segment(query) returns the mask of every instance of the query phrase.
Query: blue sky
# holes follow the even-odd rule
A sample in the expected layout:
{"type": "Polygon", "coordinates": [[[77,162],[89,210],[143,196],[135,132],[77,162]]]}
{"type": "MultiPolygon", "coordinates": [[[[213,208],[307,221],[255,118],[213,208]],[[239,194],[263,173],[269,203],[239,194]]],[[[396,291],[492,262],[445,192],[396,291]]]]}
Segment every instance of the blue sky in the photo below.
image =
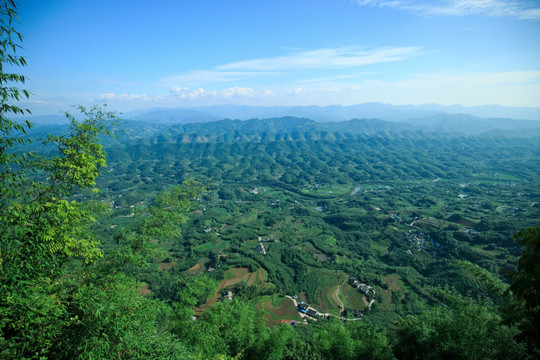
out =
{"type": "Polygon", "coordinates": [[[146,0],[26,0],[19,3],[20,23],[17,27],[24,37],[22,53],[29,64],[21,71],[29,78],[26,88],[34,94],[27,105],[35,114],[56,113],[74,104],[106,103],[111,107],[122,112],[155,107],[182,107],[221,104],[273,105],[348,105],[374,101],[395,104],[422,104],[426,103],[476,105],[492,104],[540,107],[540,2],[536,0],[507,1],[503,0],[244,0],[159,0],[151,2],[146,0]]]}

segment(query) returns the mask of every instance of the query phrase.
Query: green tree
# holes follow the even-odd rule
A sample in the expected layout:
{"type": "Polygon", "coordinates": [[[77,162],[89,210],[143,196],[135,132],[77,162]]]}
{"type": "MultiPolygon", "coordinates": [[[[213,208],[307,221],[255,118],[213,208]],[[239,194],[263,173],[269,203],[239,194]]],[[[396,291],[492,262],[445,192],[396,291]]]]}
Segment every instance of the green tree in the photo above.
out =
{"type": "Polygon", "coordinates": [[[512,296],[515,301],[511,304],[503,309],[504,321],[507,324],[517,324],[520,333],[518,339],[526,342],[529,353],[532,358],[540,357],[540,333],[539,329],[540,319],[540,263],[539,259],[540,249],[540,228],[528,228],[515,234],[514,238],[524,247],[520,258],[517,265],[517,270],[509,274],[512,282],[506,294],[512,296]]]}
{"type": "Polygon", "coordinates": [[[389,360],[394,359],[388,340],[385,334],[372,326],[358,322],[345,322],[331,321],[330,323],[319,326],[313,338],[313,347],[315,352],[319,354],[325,359],[381,359],[389,360]]]}
{"type": "Polygon", "coordinates": [[[203,312],[200,319],[194,321],[190,319],[178,322],[172,332],[184,341],[186,345],[206,359],[213,359],[221,355],[242,358],[245,354],[251,354],[258,348],[260,340],[266,338],[265,334],[270,330],[264,324],[262,313],[257,313],[251,304],[234,300],[234,301],[217,303],[203,312]]]}
{"type": "Polygon", "coordinates": [[[295,329],[289,325],[282,325],[264,329],[252,346],[246,349],[243,354],[245,359],[265,359],[269,360],[288,359],[294,359],[317,360],[322,358],[311,351],[311,349],[298,335],[295,329]]]}
{"type": "Polygon", "coordinates": [[[134,279],[122,273],[103,273],[82,268],[79,272],[71,272],[69,281],[63,281],[56,296],[66,302],[64,315],[56,319],[62,325],[60,336],[57,336],[51,344],[47,354],[50,359],[164,359],[170,358],[192,359],[191,352],[168,331],[170,322],[173,316],[172,309],[166,303],[143,296],[140,292],[142,284],[134,279]]]}
{"type": "Polygon", "coordinates": [[[93,186],[101,168],[105,165],[105,157],[98,135],[108,132],[107,124],[116,120],[114,114],[94,107],[89,110],[78,108],[87,118],[80,123],[67,113],[71,121],[71,133],[66,136],[48,137],[43,144],[57,143],[57,155],[51,158],[34,154],[26,157],[17,153],[9,153],[2,176],[2,207],[0,211],[0,325],[0,345],[9,356],[16,358],[46,356],[49,348],[61,334],[68,312],[62,296],[62,284],[66,275],[64,265],[69,261],[77,259],[84,264],[93,263],[103,255],[98,243],[87,229],[94,220],[88,204],[75,201],[71,196],[93,186]]]}
{"type": "Polygon", "coordinates": [[[9,359],[58,358],[145,358],[159,354],[184,354],[185,350],[180,343],[156,328],[157,319],[166,317],[168,310],[166,306],[142,297],[138,292],[140,284],[118,272],[104,272],[92,264],[104,255],[88,229],[94,219],[88,203],[75,201],[73,195],[81,194],[95,186],[95,181],[105,163],[105,155],[99,136],[108,134],[117,121],[115,114],[97,107],[90,108],[78,107],[85,120],[79,121],[66,112],[71,124],[69,134],[61,136],[49,136],[42,142],[43,146],[57,145],[53,157],[21,152],[21,146],[28,142],[24,136],[30,128],[30,122],[18,123],[10,120],[6,116],[29,113],[16,105],[17,101],[30,95],[14,85],[26,82],[23,75],[4,72],[4,64],[13,67],[26,65],[24,58],[15,55],[22,37],[13,26],[16,16],[15,2],[7,0],[0,3],[0,94],[0,241],[0,357],[9,359]]]}
{"type": "MultiPolygon", "coordinates": [[[[26,62],[24,57],[17,55],[17,49],[21,48],[22,35],[15,29],[14,24],[17,20],[16,6],[14,0],[4,0],[0,5],[0,136],[0,176],[2,180],[8,182],[13,181],[14,174],[12,167],[12,163],[20,163],[23,159],[9,151],[14,145],[27,142],[23,136],[31,126],[30,122],[26,121],[21,124],[8,119],[8,114],[19,115],[31,114],[29,110],[20,107],[15,103],[22,99],[28,99],[30,95],[28,91],[19,88],[18,84],[24,84],[26,80],[25,76],[20,74],[3,71],[6,65],[13,68],[25,66],[26,62]]],[[[0,190],[0,200],[5,194],[10,192],[10,188],[2,187],[0,190]]]]}
{"type": "Polygon", "coordinates": [[[436,295],[442,298],[445,305],[437,306],[419,316],[412,316],[400,321],[397,331],[397,342],[394,346],[394,353],[398,359],[522,359],[524,355],[524,348],[513,340],[516,330],[500,324],[501,318],[497,308],[488,303],[481,303],[473,299],[461,296],[450,291],[434,289],[436,295]]]}
{"type": "Polygon", "coordinates": [[[60,334],[62,322],[58,320],[66,314],[66,308],[57,295],[61,267],[67,260],[77,258],[88,264],[102,255],[96,243],[86,232],[86,225],[92,221],[91,214],[80,204],[68,198],[79,189],[93,186],[99,170],[104,164],[104,155],[97,135],[107,131],[107,124],[116,119],[113,113],[105,112],[98,108],[89,109],[79,108],[88,117],[84,122],[78,122],[68,114],[72,122],[71,134],[63,137],[49,137],[44,144],[58,143],[58,154],[52,158],[16,151],[13,147],[30,142],[24,136],[31,126],[28,121],[21,123],[10,120],[8,116],[30,113],[17,105],[18,101],[29,97],[29,92],[18,87],[26,81],[25,76],[4,71],[6,65],[12,68],[26,65],[25,59],[17,54],[22,37],[14,27],[17,17],[15,1],[5,0],[0,5],[0,214],[0,346],[2,358],[29,358],[46,356],[50,346],[60,334]]]}

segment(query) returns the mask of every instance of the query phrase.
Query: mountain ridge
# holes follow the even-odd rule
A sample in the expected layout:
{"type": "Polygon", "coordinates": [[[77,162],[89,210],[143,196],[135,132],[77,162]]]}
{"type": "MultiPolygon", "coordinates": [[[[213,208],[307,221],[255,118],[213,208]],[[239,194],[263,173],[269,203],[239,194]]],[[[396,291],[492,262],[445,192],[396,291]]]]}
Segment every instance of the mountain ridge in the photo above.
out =
{"type": "MultiPolygon", "coordinates": [[[[149,122],[166,123],[208,122],[227,118],[231,119],[246,120],[254,118],[274,118],[288,116],[309,118],[318,122],[329,122],[344,121],[356,118],[375,118],[388,121],[400,122],[412,119],[429,117],[439,114],[466,114],[480,118],[506,118],[514,120],[529,120],[540,121],[540,108],[514,107],[509,107],[498,105],[491,105],[468,107],[461,105],[444,106],[436,104],[412,105],[393,105],[381,103],[365,103],[354,105],[344,106],[340,105],[318,106],[259,106],[237,105],[219,105],[199,107],[153,108],[145,110],[132,111],[125,114],[119,114],[123,119],[149,122]]],[[[63,115],[43,115],[29,118],[37,124],[55,124],[68,122],[63,115]]]]}

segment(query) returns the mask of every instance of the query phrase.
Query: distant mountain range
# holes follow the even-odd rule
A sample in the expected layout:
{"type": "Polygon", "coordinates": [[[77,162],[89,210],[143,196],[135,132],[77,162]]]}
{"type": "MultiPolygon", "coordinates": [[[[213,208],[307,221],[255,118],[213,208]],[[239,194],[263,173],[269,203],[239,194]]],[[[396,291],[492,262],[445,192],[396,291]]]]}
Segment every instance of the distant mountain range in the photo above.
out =
{"type": "Polygon", "coordinates": [[[334,105],[321,107],[317,106],[277,106],[267,107],[232,105],[225,105],[191,108],[222,119],[227,118],[243,120],[254,118],[266,118],[290,116],[308,118],[318,122],[344,121],[356,118],[375,118],[388,121],[400,121],[417,118],[423,118],[440,114],[466,114],[482,118],[506,118],[528,120],[540,120],[540,108],[508,107],[497,105],[466,107],[462,105],[444,106],[435,104],[415,105],[394,105],[379,103],[365,103],[357,105],[348,106],[334,105]]]}
{"type": "MultiPolygon", "coordinates": [[[[322,131],[326,130],[342,132],[371,134],[381,131],[394,132],[420,130],[430,132],[476,134],[494,131],[505,131],[523,129],[540,129],[540,108],[520,108],[497,106],[464,107],[460,105],[446,106],[431,104],[416,106],[412,105],[398,106],[379,103],[367,103],[353,106],[276,106],[270,107],[225,105],[190,108],[162,109],[153,109],[122,114],[122,118],[133,125],[144,124],[151,126],[159,125],[160,128],[177,125],[211,123],[226,119],[250,121],[249,125],[245,124],[235,123],[237,128],[254,128],[256,119],[272,119],[264,123],[265,130],[259,127],[258,131],[268,131],[274,133],[278,131],[322,131]],[[308,125],[304,124],[301,128],[290,129],[286,123],[292,118],[312,120],[308,125]]],[[[66,124],[67,120],[63,115],[48,115],[29,118],[37,125],[66,124]]],[[[204,128],[217,130],[214,126],[204,128]]],[[[202,131],[203,126],[194,126],[202,131]]],[[[221,122],[217,127],[221,127],[225,124],[221,122]]],[[[298,127],[298,122],[293,122],[298,127]]]]}

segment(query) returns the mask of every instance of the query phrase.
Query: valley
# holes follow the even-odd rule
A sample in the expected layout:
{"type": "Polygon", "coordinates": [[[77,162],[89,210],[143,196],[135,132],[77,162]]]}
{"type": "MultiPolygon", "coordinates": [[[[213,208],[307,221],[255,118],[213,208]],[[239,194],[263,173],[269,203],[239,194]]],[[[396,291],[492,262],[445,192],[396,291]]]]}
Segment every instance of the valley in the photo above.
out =
{"type": "Polygon", "coordinates": [[[159,190],[193,177],[210,184],[210,189],[198,202],[183,230],[182,238],[174,242],[165,241],[161,245],[168,255],[157,272],[140,274],[155,296],[167,300],[174,290],[164,284],[180,274],[211,277],[219,284],[202,304],[202,309],[221,299],[221,292],[226,289],[268,313],[269,319],[278,319],[283,309],[262,305],[268,302],[281,302],[284,296],[296,296],[322,313],[353,318],[359,317],[382,326],[390,326],[398,317],[421,312],[435,300],[425,287],[449,287],[460,293],[489,296],[485,289],[459,264],[464,260],[486,269],[496,276],[504,269],[513,268],[521,249],[510,237],[521,228],[538,225],[539,211],[537,139],[504,136],[416,135],[400,132],[354,135],[336,132],[314,137],[301,130],[305,120],[288,119],[260,120],[252,132],[233,134],[214,132],[217,124],[194,124],[197,134],[215,139],[198,143],[195,133],[182,135],[195,141],[137,140],[136,144],[108,148],[110,167],[99,181],[102,199],[110,202],[112,212],[99,222],[104,237],[108,228],[128,225],[131,214],[143,213],[159,190]],[[366,298],[347,283],[351,277],[373,287],[373,293],[366,298]],[[227,280],[231,273],[244,270],[256,275],[227,280]]]}

